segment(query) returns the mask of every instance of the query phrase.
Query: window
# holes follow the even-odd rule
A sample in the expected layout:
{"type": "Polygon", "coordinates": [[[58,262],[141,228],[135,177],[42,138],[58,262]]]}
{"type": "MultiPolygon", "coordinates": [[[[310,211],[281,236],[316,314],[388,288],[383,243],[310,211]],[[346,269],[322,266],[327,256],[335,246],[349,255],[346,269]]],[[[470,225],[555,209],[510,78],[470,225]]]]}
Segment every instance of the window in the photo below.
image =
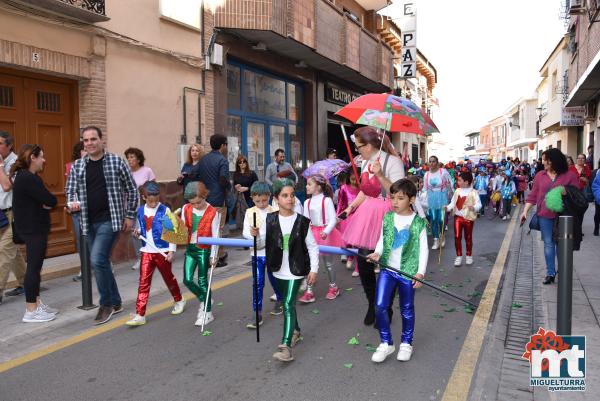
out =
{"type": "Polygon", "coordinates": [[[287,85],[288,111],[288,119],[290,120],[297,121],[302,118],[302,90],[299,86],[289,83],[287,85]]]}
{"type": "Polygon", "coordinates": [[[250,71],[244,70],[245,107],[245,111],[266,116],[284,119],[286,116],[285,88],[286,82],[250,71]]]}
{"type": "Polygon", "coordinates": [[[229,109],[239,110],[241,98],[240,93],[240,68],[235,66],[227,66],[227,104],[229,109]]]}
{"type": "Polygon", "coordinates": [[[227,126],[228,148],[228,153],[229,171],[235,171],[235,162],[237,157],[242,151],[241,147],[242,145],[242,132],[241,119],[239,116],[235,116],[227,115],[227,126]]]}
{"type": "Polygon", "coordinates": [[[14,107],[14,98],[13,87],[4,86],[0,86],[0,107],[14,107]]]}
{"type": "Polygon", "coordinates": [[[160,15],[164,18],[176,23],[181,24],[194,29],[201,30],[202,28],[202,23],[200,19],[202,0],[160,0],[159,7],[160,15]]]}
{"type": "Polygon", "coordinates": [[[551,100],[555,100],[556,96],[557,88],[557,73],[555,70],[552,74],[551,82],[551,86],[550,90],[551,92],[550,94],[551,100]]]}
{"type": "Polygon", "coordinates": [[[60,102],[60,94],[47,92],[43,92],[37,91],[37,110],[41,111],[54,112],[60,112],[61,107],[60,102]]]}
{"type": "Polygon", "coordinates": [[[558,139],[556,147],[557,149],[562,151],[562,142],[563,141],[559,140],[558,139]]]}

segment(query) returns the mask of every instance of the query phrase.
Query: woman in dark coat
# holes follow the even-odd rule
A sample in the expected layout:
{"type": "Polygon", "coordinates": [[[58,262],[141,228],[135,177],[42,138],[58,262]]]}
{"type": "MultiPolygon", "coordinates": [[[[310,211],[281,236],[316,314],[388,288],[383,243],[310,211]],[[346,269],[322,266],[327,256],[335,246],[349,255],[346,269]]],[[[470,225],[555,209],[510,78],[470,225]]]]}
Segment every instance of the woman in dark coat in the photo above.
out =
{"type": "Polygon", "coordinates": [[[47,248],[48,236],[50,229],[50,210],[56,206],[57,200],[55,196],[48,191],[38,174],[42,171],[45,163],[44,154],[40,146],[26,144],[21,148],[17,160],[10,171],[13,177],[13,207],[15,232],[24,242],[26,246],[27,266],[24,285],[26,298],[26,310],[22,321],[29,323],[45,322],[53,320],[58,312],[43,303],[40,298],[40,291],[41,271],[47,248]]]}

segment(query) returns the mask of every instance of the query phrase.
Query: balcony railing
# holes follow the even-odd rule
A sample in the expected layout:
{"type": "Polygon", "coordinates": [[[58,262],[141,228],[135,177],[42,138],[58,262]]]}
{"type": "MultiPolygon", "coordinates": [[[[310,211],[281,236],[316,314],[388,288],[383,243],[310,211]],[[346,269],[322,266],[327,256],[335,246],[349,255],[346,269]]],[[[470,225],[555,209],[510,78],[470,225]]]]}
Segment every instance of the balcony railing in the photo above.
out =
{"type": "Polygon", "coordinates": [[[12,1],[40,11],[70,19],[91,23],[105,21],[109,19],[106,14],[105,0],[12,0],[12,1]]]}

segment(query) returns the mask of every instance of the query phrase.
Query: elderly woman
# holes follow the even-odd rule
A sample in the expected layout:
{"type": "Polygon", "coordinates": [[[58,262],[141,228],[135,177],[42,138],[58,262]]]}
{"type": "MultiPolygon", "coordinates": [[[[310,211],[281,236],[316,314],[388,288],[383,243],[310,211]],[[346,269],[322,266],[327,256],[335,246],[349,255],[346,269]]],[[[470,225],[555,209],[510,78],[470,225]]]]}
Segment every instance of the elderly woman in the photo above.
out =
{"type": "Polygon", "coordinates": [[[542,154],[542,162],[545,170],[539,172],[534,178],[532,190],[528,195],[526,201],[525,208],[520,217],[521,225],[525,222],[528,213],[532,206],[536,204],[536,212],[539,222],[539,226],[544,244],[544,253],[547,270],[547,274],[542,284],[550,284],[555,281],[556,269],[556,261],[557,245],[554,241],[553,236],[553,231],[554,221],[557,217],[556,213],[551,212],[547,207],[545,203],[545,195],[553,188],[559,186],[565,186],[569,185],[579,187],[579,181],[576,175],[568,169],[567,159],[561,151],[555,148],[546,150],[542,154]]]}
{"type": "MultiPolygon", "coordinates": [[[[402,161],[393,148],[387,136],[370,127],[361,127],[354,132],[355,145],[362,159],[360,183],[361,190],[345,211],[349,219],[346,230],[343,235],[343,240],[351,246],[359,248],[359,253],[365,256],[372,253],[376,246],[381,230],[383,218],[386,212],[391,210],[390,200],[385,197],[392,183],[404,177],[405,173],[402,161]],[[383,151],[379,151],[383,144],[383,151]]],[[[363,258],[359,258],[358,263],[359,276],[368,301],[368,308],[364,321],[364,325],[370,325],[374,323],[375,317],[374,309],[376,286],[375,266],[363,258]]]]}

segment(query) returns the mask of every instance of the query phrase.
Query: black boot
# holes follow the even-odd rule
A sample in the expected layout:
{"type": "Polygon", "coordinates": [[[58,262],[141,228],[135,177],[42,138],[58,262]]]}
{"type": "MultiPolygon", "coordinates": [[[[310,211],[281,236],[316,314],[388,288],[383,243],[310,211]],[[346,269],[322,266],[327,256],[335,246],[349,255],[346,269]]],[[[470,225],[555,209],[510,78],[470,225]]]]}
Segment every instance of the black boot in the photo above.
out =
{"type": "Polygon", "coordinates": [[[370,304],[367,312],[364,319],[364,324],[368,326],[371,325],[373,325],[375,321],[375,313],[373,305],[370,304]]]}
{"type": "Polygon", "coordinates": [[[555,279],[555,276],[546,276],[543,282],[544,286],[545,285],[549,284],[554,283],[555,279]]]}

